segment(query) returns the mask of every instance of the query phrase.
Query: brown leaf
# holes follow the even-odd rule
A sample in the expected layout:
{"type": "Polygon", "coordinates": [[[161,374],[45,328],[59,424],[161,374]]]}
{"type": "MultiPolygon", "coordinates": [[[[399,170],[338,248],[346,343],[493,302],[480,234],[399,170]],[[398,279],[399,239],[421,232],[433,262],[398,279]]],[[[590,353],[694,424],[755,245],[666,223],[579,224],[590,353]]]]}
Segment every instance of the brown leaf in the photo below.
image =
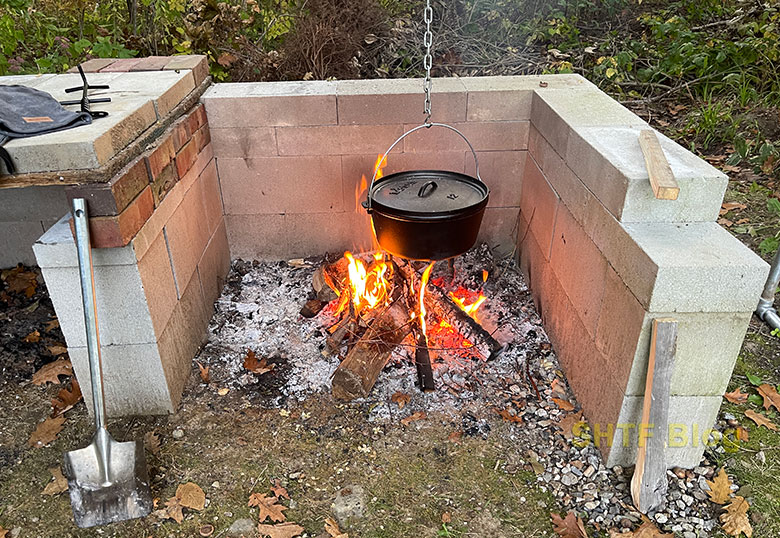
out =
{"type": "Polygon", "coordinates": [[[736,431],[737,434],[737,438],[741,441],[748,441],[749,439],[749,435],[748,430],[741,426],[737,426],[736,431]]]}
{"type": "Polygon", "coordinates": [[[300,535],[305,530],[301,526],[291,522],[289,522],[276,525],[258,524],[258,531],[262,537],[273,538],[293,538],[300,535]]]}
{"type": "Polygon", "coordinates": [[[220,55],[217,60],[218,64],[224,67],[228,67],[234,63],[237,59],[237,57],[231,53],[225,52],[220,55]]]}
{"type": "Polygon", "coordinates": [[[734,210],[742,210],[747,208],[746,204],[734,202],[724,202],[721,207],[723,208],[721,209],[726,211],[726,212],[734,210]]]}
{"type": "Polygon", "coordinates": [[[208,384],[210,380],[209,377],[209,366],[203,366],[200,362],[196,362],[197,366],[198,366],[201,379],[204,383],[208,384]]]}
{"type": "Polygon", "coordinates": [[[408,404],[411,399],[410,395],[399,391],[394,393],[391,397],[391,401],[398,405],[399,409],[403,409],[407,403],[408,404]]]}
{"type": "Polygon", "coordinates": [[[406,417],[400,421],[404,426],[408,426],[412,422],[420,420],[427,418],[427,413],[423,411],[418,411],[406,417]]]}
{"type": "Polygon", "coordinates": [[[38,424],[36,428],[29,438],[28,443],[28,447],[40,448],[56,440],[58,435],[61,431],[66,417],[61,416],[56,418],[49,418],[38,424]]]}
{"type": "Polygon", "coordinates": [[[68,351],[67,347],[64,344],[58,343],[51,345],[47,346],[47,350],[51,355],[55,356],[59,356],[67,353],[68,351]]]}
{"type": "Polygon", "coordinates": [[[60,375],[69,376],[73,374],[71,361],[67,359],[61,359],[49,363],[41,367],[38,371],[33,374],[32,383],[39,386],[48,383],[53,383],[57,384],[60,382],[58,376],[60,375]]]}
{"type": "Polygon", "coordinates": [[[758,426],[764,426],[769,429],[773,431],[777,431],[777,426],[769,419],[767,417],[756,412],[751,409],[745,411],[745,416],[749,418],[758,426]]]}
{"type": "Polygon", "coordinates": [[[47,323],[44,329],[47,333],[55,329],[61,327],[57,318],[55,318],[47,323]]]}
{"type": "Polygon", "coordinates": [[[726,393],[725,392],[724,396],[728,401],[734,404],[741,404],[747,402],[748,398],[748,394],[740,391],[742,390],[738,387],[735,391],[726,393]]]}
{"type": "Polygon", "coordinates": [[[63,475],[60,467],[51,467],[49,470],[53,477],[52,481],[48,483],[42,492],[42,495],[57,495],[68,490],[68,484],[67,480],[63,475]]]}
{"type": "Polygon", "coordinates": [[[448,441],[456,444],[460,444],[463,436],[463,431],[458,430],[460,431],[455,431],[450,434],[447,438],[448,441]]]}
{"type": "Polygon", "coordinates": [[[147,450],[156,456],[160,456],[160,450],[161,442],[158,434],[153,431],[149,431],[144,436],[144,445],[147,450]]]}
{"type": "Polygon", "coordinates": [[[555,398],[552,398],[553,402],[561,409],[565,411],[573,411],[575,406],[568,401],[563,399],[557,398],[553,397],[555,398]]]}
{"type": "Polygon", "coordinates": [[[723,217],[721,217],[717,219],[717,223],[722,226],[729,228],[733,226],[734,222],[730,220],[723,217]]]}
{"type": "Polygon", "coordinates": [[[162,519],[172,519],[179,523],[181,523],[183,519],[183,509],[177,497],[174,496],[165,502],[166,508],[154,512],[162,519]]]}
{"type": "Polygon", "coordinates": [[[289,500],[290,496],[285,488],[281,486],[279,479],[275,479],[274,484],[270,489],[278,499],[283,497],[289,500]]]}
{"type": "Polygon", "coordinates": [[[446,524],[451,523],[452,520],[451,515],[449,512],[443,512],[441,516],[441,519],[442,523],[446,524]]]}
{"type": "Polygon", "coordinates": [[[325,530],[331,538],[349,538],[348,534],[342,532],[339,527],[336,521],[330,517],[325,520],[325,530]]]}
{"type": "Polygon", "coordinates": [[[505,421],[513,423],[524,423],[521,417],[515,414],[512,414],[509,409],[503,409],[498,411],[498,413],[502,418],[505,421]]]}
{"type": "Polygon", "coordinates": [[[82,393],[77,380],[74,377],[71,382],[71,389],[69,390],[63,388],[59,390],[57,398],[52,399],[51,403],[53,408],[52,413],[53,417],[61,415],[72,408],[77,403],[82,399],[82,393]]]}
{"type": "Polygon", "coordinates": [[[252,350],[248,350],[243,363],[244,367],[251,372],[256,374],[261,375],[270,371],[274,368],[275,364],[268,364],[265,357],[260,361],[257,360],[256,354],[252,350]]]}
{"type": "Polygon", "coordinates": [[[5,529],[1,526],[0,527],[0,538],[6,538],[6,537],[9,532],[9,530],[5,529]]]}
{"type": "Polygon", "coordinates": [[[192,482],[189,482],[178,486],[175,497],[179,499],[180,504],[185,507],[197,510],[204,510],[206,497],[204,491],[196,484],[192,482]]]}
{"type": "Polygon", "coordinates": [[[28,334],[23,340],[28,343],[36,343],[40,341],[40,333],[37,329],[28,334]]]}
{"type": "Polygon", "coordinates": [[[23,293],[28,298],[35,294],[37,283],[37,275],[31,271],[24,271],[20,265],[15,268],[2,273],[2,278],[8,285],[8,291],[14,293],[23,293]]]}
{"type": "Polygon", "coordinates": [[[566,439],[572,439],[574,436],[573,430],[575,425],[578,424],[584,423],[582,411],[573,414],[569,414],[559,421],[556,425],[563,430],[563,434],[566,439]]]}
{"type": "Polygon", "coordinates": [[[609,534],[610,538],[674,538],[674,534],[667,534],[660,531],[654,523],[645,518],[643,524],[635,531],[626,533],[622,533],[615,529],[610,529],[609,534]]]}
{"type": "Polygon", "coordinates": [[[723,525],[723,530],[729,535],[739,537],[743,532],[748,538],[752,537],[753,530],[748,517],[747,512],[750,507],[749,503],[741,496],[736,496],[731,503],[725,507],[725,513],[721,514],[720,519],[723,525]]]}
{"type": "Polygon", "coordinates": [[[778,411],[780,411],[780,396],[775,387],[765,383],[758,386],[757,389],[759,393],[764,399],[763,404],[764,409],[769,410],[772,406],[778,411]]]}
{"type": "Polygon", "coordinates": [[[278,497],[267,497],[264,495],[258,493],[254,493],[249,496],[248,506],[257,506],[259,509],[259,522],[263,522],[268,518],[275,522],[280,522],[285,521],[286,518],[283,511],[289,508],[278,504],[277,505],[278,497]]]}
{"type": "Polygon", "coordinates": [[[551,516],[553,527],[553,531],[562,538],[587,538],[587,533],[584,527],[584,523],[575,513],[570,511],[565,518],[562,518],[557,514],[553,512],[551,516]]]}
{"type": "Polygon", "coordinates": [[[706,480],[706,482],[710,489],[707,493],[711,501],[717,504],[725,504],[728,500],[731,494],[731,482],[726,473],[725,468],[721,468],[718,474],[713,481],[706,480]]]}

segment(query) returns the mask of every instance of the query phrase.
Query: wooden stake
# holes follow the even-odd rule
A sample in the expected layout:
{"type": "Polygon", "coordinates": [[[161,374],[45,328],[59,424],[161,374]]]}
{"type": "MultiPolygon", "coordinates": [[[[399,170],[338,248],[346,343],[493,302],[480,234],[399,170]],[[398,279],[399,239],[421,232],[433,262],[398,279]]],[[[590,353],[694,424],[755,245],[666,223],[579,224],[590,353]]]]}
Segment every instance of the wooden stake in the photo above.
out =
{"type": "Polygon", "coordinates": [[[666,452],[668,437],[668,418],[670,398],[670,387],[676,349],[677,329],[677,321],[669,318],[653,320],[650,348],[641,422],[637,427],[639,445],[635,470],[631,482],[631,493],[634,504],[639,511],[645,514],[663,504],[667,488],[666,471],[666,452]]]}
{"type": "Polygon", "coordinates": [[[639,135],[639,143],[642,150],[646,166],[649,176],[649,180],[656,198],[667,200],[677,200],[680,189],[654,131],[649,130],[642,130],[639,135]]]}

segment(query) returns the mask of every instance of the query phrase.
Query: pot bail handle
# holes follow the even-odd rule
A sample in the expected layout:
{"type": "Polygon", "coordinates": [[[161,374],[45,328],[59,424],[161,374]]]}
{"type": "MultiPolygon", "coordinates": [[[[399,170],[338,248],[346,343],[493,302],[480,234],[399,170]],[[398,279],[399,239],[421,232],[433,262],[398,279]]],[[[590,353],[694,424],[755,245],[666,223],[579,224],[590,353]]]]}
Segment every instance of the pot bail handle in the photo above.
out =
{"type": "MultiPolygon", "coordinates": [[[[388,155],[400,141],[412,133],[424,128],[436,127],[440,127],[448,129],[454,132],[462,138],[468,146],[474,159],[475,165],[475,173],[477,181],[484,185],[484,181],[481,178],[479,171],[479,164],[477,155],[473,146],[464,134],[454,127],[448,124],[432,122],[434,123],[424,123],[411,129],[404,133],[389,147],[378,161],[373,174],[372,179],[367,190],[367,199],[362,204],[370,214],[371,210],[371,194],[381,163],[385,162],[388,155]]],[[[422,191],[428,186],[428,182],[418,191],[418,196],[424,197],[433,192],[435,187],[426,194],[422,191]]]]}

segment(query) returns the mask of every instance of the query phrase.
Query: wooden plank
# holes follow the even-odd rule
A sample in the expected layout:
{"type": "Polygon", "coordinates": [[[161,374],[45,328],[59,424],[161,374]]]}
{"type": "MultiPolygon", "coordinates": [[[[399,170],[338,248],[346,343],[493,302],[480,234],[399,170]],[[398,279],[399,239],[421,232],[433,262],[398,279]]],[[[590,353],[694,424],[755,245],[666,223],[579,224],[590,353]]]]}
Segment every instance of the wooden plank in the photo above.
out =
{"type": "Polygon", "coordinates": [[[647,129],[640,132],[639,139],[639,143],[642,150],[646,166],[649,176],[649,180],[656,198],[667,200],[677,200],[679,193],[679,187],[657,137],[654,131],[647,129]]]}
{"type": "Polygon", "coordinates": [[[676,351],[677,329],[677,321],[670,318],[653,320],[651,340],[641,422],[637,427],[639,443],[637,461],[631,484],[631,493],[634,504],[639,511],[645,514],[663,504],[667,488],[666,469],[666,451],[668,439],[668,420],[671,379],[676,351]],[[648,437],[642,435],[646,430],[648,437]]]}

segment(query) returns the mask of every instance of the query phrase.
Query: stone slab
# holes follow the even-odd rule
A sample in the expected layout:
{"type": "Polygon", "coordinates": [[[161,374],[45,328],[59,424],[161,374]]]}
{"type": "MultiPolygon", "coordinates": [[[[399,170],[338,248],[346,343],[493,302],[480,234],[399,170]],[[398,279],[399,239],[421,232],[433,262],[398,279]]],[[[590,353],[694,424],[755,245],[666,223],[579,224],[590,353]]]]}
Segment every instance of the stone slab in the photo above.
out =
{"type": "Polygon", "coordinates": [[[170,57],[169,62],[165,65],[164,70],[171,70],[178,71],[187,69],[191,70],[197,86],[209,75],[209,68],[207,59],[205,55],[182,55],[170,57]]]}

